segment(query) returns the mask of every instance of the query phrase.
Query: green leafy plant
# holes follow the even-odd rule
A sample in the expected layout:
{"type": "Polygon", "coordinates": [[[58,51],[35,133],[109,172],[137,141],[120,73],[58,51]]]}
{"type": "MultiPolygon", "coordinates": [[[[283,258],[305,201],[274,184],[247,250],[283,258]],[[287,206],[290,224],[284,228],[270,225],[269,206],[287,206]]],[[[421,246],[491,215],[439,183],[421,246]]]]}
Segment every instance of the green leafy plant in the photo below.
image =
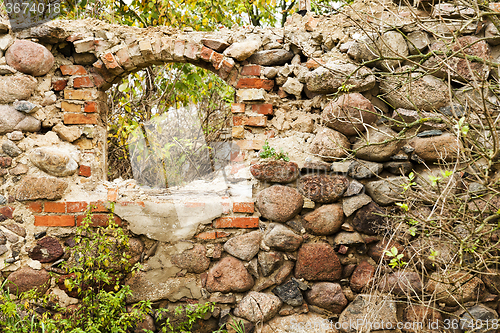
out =
{"type": "Polygon", "coordinates": [[[133,327],[144,318],[145,314],[149,312],[151,308],[150,302],[142,301],[133,306],[131,311],[127,311],[126,304],[126,298],[132,294],[130,287],[120,284],[126,274],[135,272],[139,267],[138,265],[131,266],[129,261],[130,256],[127,252],[129,245],[129,239],[122,229],[115,223],[113,214],[109,215],[107,226],[93,228],[92,215],[90,208],[81,225],[77,228],[75,240],[76,244],[73,254],[74,261],[69,263],[66,267],[71,277],[64,280],[64,284],[69,292],[76,291],[78,296],[81,300],[80,305],[74,312],[66,313],[64,318],[57,323],[62,332],[77,333],[89,332],[98,333],[126,333],[128,329],[133,327]]]}
{"type": "Polygon", "coordinates": [[[410,172],[409,176],[408,174],[408,179],[409,179],[408,183],[402,185],[403,187],[403,194],[411,188],[411,187],[416,185],[416,182],[414,181],[416,177],[417,176],[413,173],[415,172],[410,172]]]}
{"type": "MultiPolygon", "coordinates": [[[[165,332],[187,333],[191,332],[194,324],[200,319],[204,318],[207,313],[214,311],[215,306],[215,302],[208,302],[204,304],[197,304],[185,306],[179,306],[175,308],[174,313],[175,317],[185,317],[185,319],[179,323],[174,324],[170,322],[170,318],[168,316],[159,328],[160,332],[167,333],[165,332]]],[[[161,322],[164,316],[166,316],[169,311],[168,309],[163,308],[158,310],[157,315],[157,321],[161,322]]],[[[145,330],[146,333],[154,333],[149,330],[145,330]]]]}
{"type": "Polygon", "coordinates": [[[398,249],[394,246],[389,250],[385,250],[384,254],[388,257],[392,258],[391,259],[388,265],[392,268],[401,268],[407,265],[407,262],[403,261],[404,254],[402,254],[398,253],[398,249]]]}
{"type": "Polygon", "coordinates": [[[264,159],[267,158],[273,158],[277,160],[281,159],[287,162],[290,160],[287,152],[285,153],[281,147],[280,152],[277,152],[275,148],[271,147],[270,146],[267,140],[266,140],[264,145],[263,145],[262,149],[259,153],[259,157],[264,159]]]}
{"type": "Polygon", "coordinates": [[[43,323],[30,305],[31,302],[39,296],[36,291],[32,291],[15,296],[11,295],[10,290],[13,285],[6,283],[9,281],[5,279],[1,286],[0,299],[0,331],[7,333],[14,333],[49,332],[47,329],[48,325],[43,323]]]}

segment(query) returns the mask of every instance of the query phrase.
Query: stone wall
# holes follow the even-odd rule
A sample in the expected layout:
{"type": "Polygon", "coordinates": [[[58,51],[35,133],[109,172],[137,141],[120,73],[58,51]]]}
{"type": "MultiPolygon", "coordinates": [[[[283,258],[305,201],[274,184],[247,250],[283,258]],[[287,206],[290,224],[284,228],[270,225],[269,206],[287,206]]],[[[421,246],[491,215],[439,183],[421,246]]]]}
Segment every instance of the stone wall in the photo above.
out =
{"type": "MultiPolygon", "coordinates": [[[[368,314],[373,322],[406,322],[448,318],[446,314],[459,309],[451,298],[413,313],[395,300],[402,294],[443,293],[443,286],[412,271],[390,270],[382,251],[397,246],[407,259],[409,249],[384,237],[385,216],[399,200],[409,172],[416,171],[424,183],[443,170],[438,162],[454,160],[462,146],[455,132],[446,122],[430,120],[482,108],[470,82],[497,78],[497,70],[487,64],[498,60],[500,36],[491,22],[479,23],[461,16],[452,5],[417,8],[368,1],[356,3],[331,16],[293,15],[282,30],[243,26],[211,32],[178,31],[167,28],[140,29],[115,26],[92,20],[56,21],[14,33],[6,22],[0,24],[0,131],[1,154],[0,159],[0,267],[4,275],[26,289],[53,279],[46,272],[63,273],[53,262],[70,257],[70,237],[90,206],[94,206],[93,224],[105,226],[110,202],[114,203],[115,220],[132,232],[135,256],[142,254],[144,269],[126,281],[134,293],[129,302],[149,299],[159,304],[214,301],[217,307],[210,321],[214,327],[228,319],[229,312],[258,326],[259,331],[302,332],[299,327],[331,317],[342,324],[368,314]],[[149,65],[184,61],[213,71],[236,89],[233,111],[232,139],[237,148],[231,152],[231,163],[225,168],[232,181],[219,177],[210,182],[200,180],[182,188],[159,190],[140,188],[134,181],[106,182],[106,90],[127,75],[149,65]],[[451,48],[474,43],[465,53],[477,59],[473,63],[459,57],[431,76],[414,68],[412,63],[431,50],[440,51],[458,30],[462,35],[451,48]],[[291,162],[258,159],[258,153],[267,139],[271,146],[288,151],[291,162]],[[414,121],[420,125],[409,129],[408,141],[396,134],[414,121]],[[382,294],[367,294],[376,285],[382,294]],[[446,79],[453,80],[451,94],[446,79]],[[390,69],[392,76],[379,74],[390,69]]],[[[498,294],[493,291],[496,280],[482,280],[470,275],[465,289],[454,296],[471,306],[482,301],[489,306],[477,305],[473,310],[495,319],[498,294]]],[[[66,305],[78,303],[53,283],[49,290],[66,305]]],[[[496,113],[499,103],[494,94],[486,98],[488,110],[496,113]]],[[[480,184],[458,179],[456,187],[464,191],[480,184]]],[[[440,52],[425,60],[430,68],[440,62],[440,52]]],[[[335,331],[321,328],[316,332],[335,331]]]]}

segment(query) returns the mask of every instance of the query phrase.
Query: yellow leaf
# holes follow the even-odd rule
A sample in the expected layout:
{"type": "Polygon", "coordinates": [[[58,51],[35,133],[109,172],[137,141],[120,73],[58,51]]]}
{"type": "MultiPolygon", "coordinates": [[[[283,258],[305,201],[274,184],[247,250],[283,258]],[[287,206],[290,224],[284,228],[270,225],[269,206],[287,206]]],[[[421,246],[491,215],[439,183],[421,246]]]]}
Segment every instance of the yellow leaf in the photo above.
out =
{"type": "Polygon", "coordinates": [[[72,288],[70,281],[67,279],[65,279],[64,284],[65,286],[68,290],[69,291],[71,292],[72,288]]]}

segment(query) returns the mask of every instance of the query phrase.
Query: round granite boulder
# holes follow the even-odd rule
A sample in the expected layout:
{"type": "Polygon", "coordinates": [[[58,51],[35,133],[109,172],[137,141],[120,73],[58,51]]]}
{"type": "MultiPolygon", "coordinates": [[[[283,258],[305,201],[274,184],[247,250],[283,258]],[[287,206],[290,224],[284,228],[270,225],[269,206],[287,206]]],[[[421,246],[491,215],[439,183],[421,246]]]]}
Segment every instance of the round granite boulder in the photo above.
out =
{"type": "Polygon", "coordinates": [[[256,201],[256,206],[263,217],[269,220],[279,222],[285,222],[296,216],[302,208],[303,204],[303,197],[297,190],[291,187],[279,185],[275,185],[261,191],[257,196],[256,201]]]}

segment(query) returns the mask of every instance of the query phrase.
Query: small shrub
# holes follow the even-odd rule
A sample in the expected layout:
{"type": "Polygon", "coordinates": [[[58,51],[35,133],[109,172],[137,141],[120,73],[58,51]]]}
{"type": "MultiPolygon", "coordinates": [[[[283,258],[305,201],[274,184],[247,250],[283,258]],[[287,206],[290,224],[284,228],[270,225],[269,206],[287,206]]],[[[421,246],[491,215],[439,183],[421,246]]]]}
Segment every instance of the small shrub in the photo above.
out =
{"type": "Polygon", "coordinates": [[[281,159],[287,162],[289,162],[289,160],[288,153],[285,153],[281,148],[279,153],[277,152],[276,152],[275,148],[270,147],[268,141],[266,140],[264,145],[259,153],[259,157],[264,159],[269,158],[273,158],[277,160],[281,159]]]}

